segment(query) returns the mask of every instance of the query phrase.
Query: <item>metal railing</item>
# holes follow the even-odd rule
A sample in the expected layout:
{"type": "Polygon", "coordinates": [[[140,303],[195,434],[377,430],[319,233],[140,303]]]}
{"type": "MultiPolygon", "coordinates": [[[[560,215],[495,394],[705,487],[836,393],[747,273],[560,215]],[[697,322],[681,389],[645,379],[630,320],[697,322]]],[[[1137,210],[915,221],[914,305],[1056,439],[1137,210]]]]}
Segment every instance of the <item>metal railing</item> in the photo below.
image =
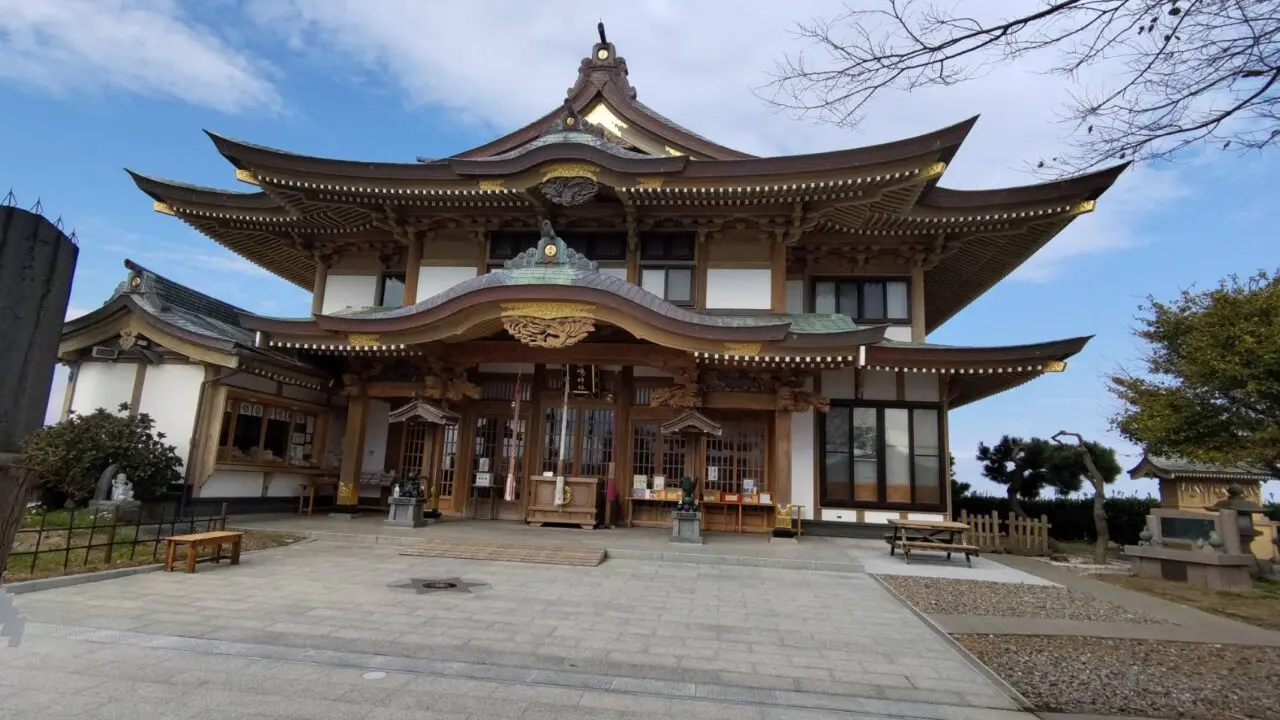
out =
{"type": "MultiPolygon", "coordinates": [[[[15,543],[4,568],[0,568],[0,578],[7,579],[15,575],[34,575],[39,571],[65,574],[69,570],[86,570],[151,561],[160,562],[164,538],[177,535],[226,529],[227,503],[211,506],[208,515],[187,514],[167,504],[162,505],[159,519],[146,520],[156,515],[144,506],[134,509],[130,520],[121,521],[119,508],[66,510],[28,515],[16,534],[15,543]]],[[[182,509],[189,513],[195,509],[188,505],[182,509]]]]}

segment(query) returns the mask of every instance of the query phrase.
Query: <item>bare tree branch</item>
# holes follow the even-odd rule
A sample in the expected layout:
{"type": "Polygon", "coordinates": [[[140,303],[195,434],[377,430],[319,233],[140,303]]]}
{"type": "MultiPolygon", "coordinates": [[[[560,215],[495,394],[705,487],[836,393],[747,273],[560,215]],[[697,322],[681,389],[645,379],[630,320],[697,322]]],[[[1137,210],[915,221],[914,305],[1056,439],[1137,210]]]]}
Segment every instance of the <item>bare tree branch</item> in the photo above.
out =
{"type": "MultiPolygon", "coordinates": [[[[1047,175],[1076,173],[1121,161],[1169,158],[1190,146],[1257,151],[1280,143],[1280,0],[1062,0],[1043,4],[1037,12],[989,21],[958,15],[930,0],[886,0],[876,9],[850,9],[832,19],[799,24],[795,33],[816,47],[823,59],[817,63],[802,54],[779,61],[763,95],[772,105],[839,125],[856,126],[871,102],[886,91],[955,85],[1009,63],[1049,57],[1048,72],[1078,83],[1081,72],[1098,71],[1119,80],[1101,92],[1076,94],[1061,120],[1072,125],[1070,149],[1054,160],[1033,163],[1047,175]]],[[[995,5],[977,0],[954,0],[956,5],[967,3],[977,12],[995,5]]]]}

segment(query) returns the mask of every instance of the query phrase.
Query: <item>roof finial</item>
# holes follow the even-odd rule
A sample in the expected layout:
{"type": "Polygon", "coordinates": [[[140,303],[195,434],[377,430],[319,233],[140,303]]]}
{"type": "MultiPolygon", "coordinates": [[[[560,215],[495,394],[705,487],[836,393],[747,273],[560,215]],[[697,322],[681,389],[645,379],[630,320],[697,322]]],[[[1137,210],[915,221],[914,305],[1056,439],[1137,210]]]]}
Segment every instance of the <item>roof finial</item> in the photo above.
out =
{"type": "Polygon", "coordinates": [[[606,35],[605,27],[602,18],[597,25],[598,34],[600,39],[600,44],[608,44],[608,41],[606,35]]]}

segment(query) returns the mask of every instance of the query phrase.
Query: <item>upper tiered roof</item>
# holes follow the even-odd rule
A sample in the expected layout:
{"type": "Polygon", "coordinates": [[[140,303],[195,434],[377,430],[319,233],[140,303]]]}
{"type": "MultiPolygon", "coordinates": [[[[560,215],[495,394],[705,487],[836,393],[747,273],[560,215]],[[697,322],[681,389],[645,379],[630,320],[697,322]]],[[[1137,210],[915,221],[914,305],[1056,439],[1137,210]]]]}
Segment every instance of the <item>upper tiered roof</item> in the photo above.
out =
{"type": "Polygon", "coordinates": [[[1056,182],[1000,190],[964,191],[937,186],[976,118],[913,138],[861,148],[792,156],[756,157],[718,145],[680,126],[638,102],[623,60],[602,32],[562,105],[531,123],[489,143],[442,159],[400,163],[373,163],[306,156],[209,134],[219,152],[236,167],[236,177],[261,189],[246,194],[194,186],[133,174],[136,184],[154,199],[156,210],[174,215],[243,257],[304,288],[311,288],[318,256],[361,248],[393,253],[418,234],[446,223],[481,230],[534,224],[552,208],[544,196],[548,182],[587,180],[594,191],[569,210],[626,219],[627,228],[663,223],[714,232],[729,222],[743,222],[789,245],[788,260],[799,267],[827,258],[854,266],[877,254],[926,267],[926,323],[931,331],[1016,268],[1078,215],[1093,210],[1095,200],[1113,183],[1123,167],[1056,182]]]}

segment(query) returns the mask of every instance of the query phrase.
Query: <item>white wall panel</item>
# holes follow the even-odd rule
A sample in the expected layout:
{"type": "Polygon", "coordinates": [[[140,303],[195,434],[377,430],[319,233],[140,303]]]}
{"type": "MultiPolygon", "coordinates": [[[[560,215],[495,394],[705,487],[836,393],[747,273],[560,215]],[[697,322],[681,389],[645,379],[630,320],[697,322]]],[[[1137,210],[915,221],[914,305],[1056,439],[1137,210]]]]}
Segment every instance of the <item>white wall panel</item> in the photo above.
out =
{"type": "Polygon", "coordinates": [[[386,462],[386,454],[388,438],[390,405],[387,401],[379,400],[369,400],[366,415],[366,421],[365,450],[362,465],[362,472],[383,472],[386,462]]]}
{"type": "Polygon", "coordinates": [[[133,363],[97,362],[83,362],[75,380],[74,394],[71,410],[79,414],[90,414],[100,407],[115,414],[121,404],[128,404],[131,400],[137,366],[133,363]]]}
{"type": "Polygon", "coordinates": [[[473,278],[477,275],[475,264],[468,266],[427,266],[419,268],[419,280],[416,303],[422,301],[447,290],[460,283],[473,278]]]}
{"type": "Polygon", "coordinates": [[[198,411],[200,388],[206,374],[202,364],[166,364],[148,366],[144,382],[138,411],[152,417],[156,424],[156,430],[166,434],[165,441],[175,447],[176,454],[183,462],[182,471],[188,458],[195,421],[198,411]]]}
{"type": "Polygon", "coordinates": [[[791,447],[792,451],[791,470],[791,503],[803,506],[802,517],[807,520],[812,519],[816,504],[814,494],[814,455],[816,451],[815,425],[814,412],[810,410],[803,413],[793,413],[791,420],[791,447]]]}
{"type": "Polygon", "coordinates": [[[326,281],[322,309],[322,314],[329,314],[351,307],[364,307],[376,305],[377,275],[337,275],[329,274],[326,281]]]}
{"type": "Polygon", "coordinates": [[[762,309],[767,310],[771,308],[771,288],[772,272],[769,268],[757,269],[729,268],[708,268],[706,280],[706,309],[762,309]]]}

